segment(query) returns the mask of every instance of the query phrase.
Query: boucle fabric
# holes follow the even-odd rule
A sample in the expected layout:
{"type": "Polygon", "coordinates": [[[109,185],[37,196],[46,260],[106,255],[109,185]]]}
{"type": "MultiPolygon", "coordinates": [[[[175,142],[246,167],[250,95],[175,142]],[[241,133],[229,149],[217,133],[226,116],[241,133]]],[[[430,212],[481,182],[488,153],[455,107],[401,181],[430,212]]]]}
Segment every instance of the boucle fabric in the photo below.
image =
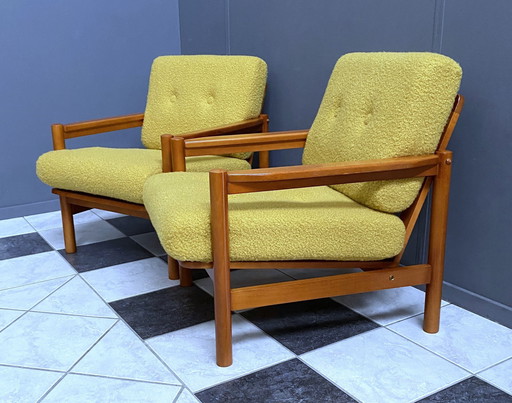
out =
{"type": "MultiPolygon", "coordinates": [[[[71,150],[67,149],[47,152],[38,158],[36,165],[37,175],[43,182],[55,188],[82,192],[114,198],[141,204],[142,198],[143,185],[147,178],[154,174],[161,173],[162,165],[161,151],[145,149],[122,149],[95,147],[71,150]]],[[[247,161],[235,158],[215,156],[186,157],[186,165],[187,171],[207,171],[217,168],[231,170],[250,169],[250,165],[247,161]]],[[[166,192],[174,193],[172,189],[165,189],[166,192]]]]}
{"type": "MultiPolygon", "coordinates": [[[[231,261],[305,260],[354,260],[363,261],[384,259],[397,255],[403,247],[405,230],[402,221],[394,215],[375,211],[359,204],[342,194],[326,186],[234,195],[229,196],[230,254],[231,261]]],[[[157,174],[148,179],[144,188],[144,203],[163,247],[169,255],[178,260],[208,262],[212,260],[210,226],[209,173],[174,173],[157,174]],[[169,193],[168,189],[178,189],[169,193]]]]}
{"type": "MultiPolygon", "coordinates": [[[[162,56],[155,59],[152,66],[144,121],[142,129],[142,142],[148,148],[157,149],[161,147],[160,138],[161,134],[178,134],[210,128],[258,117],[261,111],[267,76],[267,65],[261,58],[247,56],[193,55],[195,56],[162,56]]],[[[242,158],[248,158],[250,152],[233,155],[242,158]]]]}
{"type": "MultiPolygon", "coordinates": [[[[341,57],[335,66],[318,113],[309,133],[303,155],[303,164],[310,164],[375,159],[430,154],[434,152],[450,113],[459,88],[462,72],[458,64],[446,56],[430,53],[353,53],[341,57]]],[[[422,178],[391,181],[383,181],[338,185],[332,186],[358,202],[375,209],[387,212],[399,212],[408,208],[417,195],[422,183],[422,178]]]]}

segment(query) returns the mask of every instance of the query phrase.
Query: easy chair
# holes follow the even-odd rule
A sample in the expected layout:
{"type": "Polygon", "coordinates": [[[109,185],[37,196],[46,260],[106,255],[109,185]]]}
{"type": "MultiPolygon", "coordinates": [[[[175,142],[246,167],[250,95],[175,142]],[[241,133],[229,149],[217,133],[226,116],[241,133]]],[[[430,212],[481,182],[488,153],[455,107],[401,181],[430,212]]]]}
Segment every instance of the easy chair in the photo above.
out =
{"type": "MultiPolygon", "coordinates": [[[[52,192],[59,196],[61,208],[66,253],[76,253],[76,245],[73,214],[92,208],[98,208],[144,218],[149,218],[142,202],[142,193],[145,180],[152,175],[173,170],[170,146],[171,136],[178,134],[187,139],[233,133],[268,132],[268,117],[260,113],[265,92],[267,69],[265,62],[257,57],[243,56],[199,56],[163,56],[155,59],[152,66],[145,113],[69,124],[53,124],[52,129],[54,151],[43,154],[37,161],[37,174],[43,182],[53,187],[52,192]],[[135,149],[121,149],[96,147],[66,150],[66,140],[77,137],[136,127],[142,126],[142,142],[145,148],[135,149]]],[[[212,155],[188,158],[181,162],[181,171],[208,171],[214,168],[220,168],[228,170],[250,168],[251,153],[239,153],[221,156],[212,155]]],[[[260,155],[260,166],[268,166],[268,152],[260,155]]]]}
{"type": "Polygon", "coordinates": [[[144,202],[163,246],[169,255],[178,260],[184,277],[190,277],[190,269],[213,268],[215,309],[217,365],[228,366],[232,363],[231,311],[392,288],[426,284],[424,331],[437,333],[439,325],[452,153],[446,149],[463,105],[463,96],[457,95],[462,73],[459,65],[448,57],[430,53],[355,53],[342,56],[335,66],[316,118],[309,131],[299,131],[185,140],[174,139],[177,154],[188,156],[304,147],[302,166],[235,171],[214,170],[209,173],[170,173],[152,176],[145,185],[144,202]],[[230,269],[361,268],[361,272],[232,289],[230,285],[230,269]],[[401,258],[430,188],[433,188],[430,226],[428,262],[404,267],[400,265],[401,258]],[[167,190],[178,186],[182,192],[172,196],[167,190]]]}

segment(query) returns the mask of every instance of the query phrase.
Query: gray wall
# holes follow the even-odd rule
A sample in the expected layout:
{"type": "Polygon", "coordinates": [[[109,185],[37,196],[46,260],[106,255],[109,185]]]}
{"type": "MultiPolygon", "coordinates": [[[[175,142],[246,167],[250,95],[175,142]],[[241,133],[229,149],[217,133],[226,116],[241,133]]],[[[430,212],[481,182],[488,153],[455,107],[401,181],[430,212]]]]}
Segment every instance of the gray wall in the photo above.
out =
{"type": "MultiPolygon", "coordinates": [[[[250,54],[262,57],[269,64],[269,84],[265,108],[270,115],[272,130],[308,128],[316,113],[332,67],[339,56],[350,51],[437,51],[450,56],[462,64],[464,75],[461,92],[466,96],[466,105],[451,144],[455,156],[449,225],[445,298],[479,313],[512,326],[511,260],[512,220],[506,208],[512,197],[511,183],[512,163],[511,130],[512,108],[510,104],[512,60],[512,25],[509,21],[512,10],[512,2],[505,0],[489,2],[481,0],[394,0],[385,2],[376,0],[258,0],[181,0],[180,5],[182,52],[186,54],[203,53],[250,54]]],[[[406,262],[418,261],[425,253],[425,213],[405,257],[406,262]]],[[[300,151],[272,152],[271,163],[276,166],[300,163],[300,151]]]]}
{"type": "MultiPolygon", "coordinates": [[[[51,149],[50,123],[65,123],[144,111],[148,76],[152,59],[161,54],[180,54],[178,0],[136,0],[127,2],[122,0],[49,0],[43,1],[13,0],[0,2],[0,134],[2,141],[0,152],[0,219],[58,209],[50,189],[39,181],[35,174],[35,161],[39,155],[51,149]]],[[[127,147],[140,145],[140,130],[131,130],[124,133],[106,134],[70,141],[70,148],[86,145],[117,146],[127,147]]]]}

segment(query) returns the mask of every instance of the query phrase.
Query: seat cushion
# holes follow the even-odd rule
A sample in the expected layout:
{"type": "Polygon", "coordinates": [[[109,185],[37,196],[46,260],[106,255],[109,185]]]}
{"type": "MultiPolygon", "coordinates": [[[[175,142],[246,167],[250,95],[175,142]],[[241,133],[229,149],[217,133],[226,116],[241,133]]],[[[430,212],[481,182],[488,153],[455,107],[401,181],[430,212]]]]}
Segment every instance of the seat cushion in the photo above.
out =
{"type": "MultiPolygon", "coordinates": [[[[359,204],[341,193],[326,186],[318,187],[233,195],[229,197],[230,250],[231,261],[316,260],[353,260],[364,261],[379,260],[397,255],[403,247],[405,230],[402,221],[394,215],[375,211],[359,204]]],[[[206,262],[212,261],[210,224],[209,177],[208,173],[166,173],[150,177],[144,186],[144,203],[163,246],[168,254],[178,260],[206,262]],[[168,192],[172,188],[178,188],[179,192],[168,192]]]]}
{"type": "MultiPolygon", "coordinates": [[[[188,55],[184,56],[162,56],[155,59],[152,66],[145,115],[142,130],[142,142],[148,148],[161,149],[160,137],[163,134],[178,134],[205,129],[258,117],[261,111],[266,83],[267,69],[266,63],[260,58],[251,56],[199,55],[188,55]]],[[[249,155],[245,153],[235,155],[245,160],[249,155]]]]}
{"type": "MultiPolygon", "coordinates": [[[[104,196],[141,204],[144,183],[148,177],[161,172],[162,163],[160,150],[138,149],[120,149],[96,147],[71,150],[61,150],[48,152],[39,157],[37,164],[37,175],[45,183],[52,187],[104,196]]],[[[217,168],[229,170],[250,169],[250,165],[247,161],[235,158],[215,156],[187,157],[186,166],[188,171],[207,171],[217,168]]]]}
{"type": "MultiPolygon", "coordinates": [[[[303,155],[303,164],[316,164],[347,161],[376,159],[431,154],[435,151],[452,108],[460,83],[462,72],[460,66],[447,56],[431,53],[385,53],[358,53],[348,54],[340,58],[334,69],[319,110],[308,136],[303,155]]],[[[359,202],[374,209],[387,212],[399,212],[408,208],[417,195],[422,183],[422,178],[392,181],[383,181],[338,185],[333,187],[359,202]]]]}

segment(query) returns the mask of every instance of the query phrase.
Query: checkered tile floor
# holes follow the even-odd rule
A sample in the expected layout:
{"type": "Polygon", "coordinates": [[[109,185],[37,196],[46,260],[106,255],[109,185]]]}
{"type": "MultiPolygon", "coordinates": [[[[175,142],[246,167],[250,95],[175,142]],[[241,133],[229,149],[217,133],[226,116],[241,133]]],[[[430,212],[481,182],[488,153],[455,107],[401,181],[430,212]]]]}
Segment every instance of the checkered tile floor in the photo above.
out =
{"type": "MultiPolygon", "coordinates": [[[[0,402],[247,402],[402,402],[425,401],[460,402],[512,402],[512,330],[447,303],[443,305],[441,331],[434,336],[421,331],[423,292],[413,288],[387,291],[256,309],[235,313],[233,318],[234,365],[226,369],[215,366],[212,285],[205,271],[196,272],[195,286],[183,288],[168,279],[164,253],[149,221],[93,210],[76,215],[78,252],[68,256],[63,250],[60,214],[56,212],[0,221],[0,402]]],[[[232,281],[235,286],[308,277],[309,272],[300,270],[241,271],[232,272],[232,281]]]]}

